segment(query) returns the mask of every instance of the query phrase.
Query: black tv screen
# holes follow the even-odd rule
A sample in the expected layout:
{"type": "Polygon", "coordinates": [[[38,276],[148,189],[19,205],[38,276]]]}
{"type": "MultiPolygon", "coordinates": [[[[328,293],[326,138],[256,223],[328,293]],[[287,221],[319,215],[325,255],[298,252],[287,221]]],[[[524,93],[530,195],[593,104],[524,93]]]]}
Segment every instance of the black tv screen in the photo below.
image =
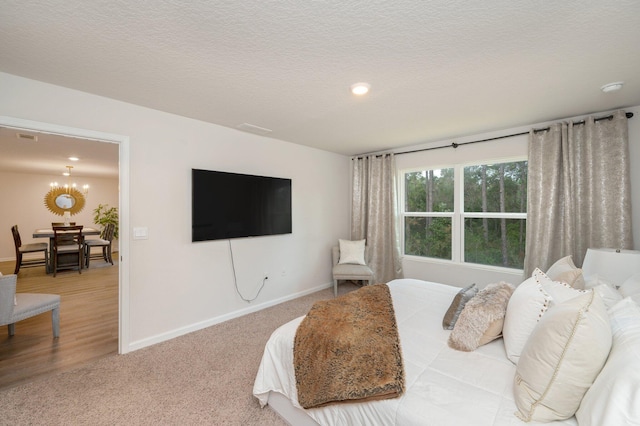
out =
{"type": "Polygon", "coordinates": [[[192,169],[192,242],[201,241],[282,234],[292,233],[291,179],[250,175],[197,169],[192,169]]]}

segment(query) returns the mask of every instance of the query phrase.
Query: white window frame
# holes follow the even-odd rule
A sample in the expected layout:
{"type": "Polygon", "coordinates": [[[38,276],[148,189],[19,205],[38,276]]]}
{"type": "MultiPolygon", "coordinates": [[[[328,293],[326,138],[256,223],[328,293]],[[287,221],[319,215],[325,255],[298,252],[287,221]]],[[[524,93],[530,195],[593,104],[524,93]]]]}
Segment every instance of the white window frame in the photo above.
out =
{"type": "Polygon", "coordinates": [[[471,166],[529,161],[526,155],[503,158],[480,160],[469,162],[411,168],[400,170],[398,180],[400,188],[399,193],[399,212],[398,216],[400,233],[401,253],[406,258],[439,263],[451,263],[469,265],[484,269],[498,271],[513,271],[519,269],[506,267],[464,262],[464,229],[463,225],[466,218],[489,218],[524,219],[526,224],[527,213],[473,212],[466,212],[462,211],[464,204],[464,193],[463,189],[464,179],[464,168],[471,166]],[[446,168],[454,168],[454,207],[453,212],[415,212],[407,213],[405,210],[406,202],[405,174],[430,170],[448,169],[446,168]],[[452,221],[451,251],[452,259],[445,259],[405,254],[405,218],[407,217],[450,217],[452,221]]]}

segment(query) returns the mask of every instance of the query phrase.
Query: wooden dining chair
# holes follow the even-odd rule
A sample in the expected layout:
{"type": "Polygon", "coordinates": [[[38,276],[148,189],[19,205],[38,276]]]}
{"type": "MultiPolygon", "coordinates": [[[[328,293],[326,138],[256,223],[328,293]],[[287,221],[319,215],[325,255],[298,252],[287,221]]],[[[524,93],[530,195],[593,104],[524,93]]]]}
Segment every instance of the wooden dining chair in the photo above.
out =
{"type": "Polygon", "coordinates": [[[53,227],[54,234],[53,247],[53,263],[52,267],[54,278],[58,270],[65,269],[69,269],[77,267],[80,274],[84,263],[84,238],[82,233],[83,225],[77,226],[57,226],[53,227]]]}
{"type": "Polygon", "coordinates": [[[113,265],[112,252],[112,241],[114,237],[115,229],[115,224],[109,223],[105,225],[99,239],[85,239],[85,257],[86,267],[89,268],[91,258],[103,258],[105,262],[107,262],[113,265]],[[102,253],[97,253],[91,254],[91,249],[96,247],[102,248],[102,253]]]}
{"type": "Polygon", "coordinates": [[[21,267],[48,266],[48,245],[45,243],[36,243],[22,244],[20,234],[18,230],[18,226],[15,225],[11,228],[13,236],[16,256],[16,262],[14,272],[17,275],[21,267]],[[36,257],[38,258],[29,257],[25,258],[24,254],[38,253],[40,252],[44,253],[44,257],[36,257]]]}

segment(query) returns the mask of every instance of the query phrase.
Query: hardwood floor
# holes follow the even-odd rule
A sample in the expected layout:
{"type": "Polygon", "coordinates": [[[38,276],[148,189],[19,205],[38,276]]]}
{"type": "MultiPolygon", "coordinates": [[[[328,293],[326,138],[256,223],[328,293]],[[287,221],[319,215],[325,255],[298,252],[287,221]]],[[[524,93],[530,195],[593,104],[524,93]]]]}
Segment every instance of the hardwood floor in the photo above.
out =
{"type": "MultiPolygon", "coordinates": [[[[77,271],[59,272],[56,277],[46,274],[43,267],[21,269],[18,276],[17,293],[52,293],[61,295],[60,322],[60,338],[54,339],[52,333],[50,312],[39,315],[16,323],[14,336],[9,338],[6,326],[0,327],[0,389],[28,381],[38,376],[72,369],[90,361],[107,355],[117,353],[118,345],[118,265],[116,254],[113,266],[100,260],[92,261],[90,269],[84,269],[80,275],[77,271]]],[[[12,274],[16,263],[12,262],[0,262],[0,273],[5,274],[12,274]]]]}

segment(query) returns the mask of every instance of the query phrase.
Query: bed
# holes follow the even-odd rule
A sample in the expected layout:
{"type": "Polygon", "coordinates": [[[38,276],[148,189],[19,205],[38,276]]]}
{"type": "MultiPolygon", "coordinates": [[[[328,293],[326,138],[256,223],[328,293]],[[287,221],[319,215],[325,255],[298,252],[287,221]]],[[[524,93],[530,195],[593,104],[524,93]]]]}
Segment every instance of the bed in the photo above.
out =
{"type": "MultiPolygon", "coordinates": [[[[294,319],[275,330],[267,343],[254,384],[253,393],[263,407],[268,405],[289,423],[296,426],[311,425],[448,425],[454,424],[482,426],[525,425],[515,414],[517,410],[514,400],[514,377],[517,366],[507,358],[503,339],[499,338],[470,352],[457,351],[448,346],[447,341],[451,332],[442,328],[442,319],[460,288],[436,283],[410,279],[399,279],[388,283],[396,317],[405,371],[405,393],[398,398],[367,402],[346,402],[315,408],[303,409],[298,402],[293,361],[293,344],[297,327],[304,317],[294,319]]],[[[578,425],[577,417],[573,416],[565,420],[551,422],[555,425],[578,425]]],[[[633,395],[632,404],[640,403],[640,395],[633,395]]],[[[534,421],[527,424],[543,424],[534,421]]]]}

